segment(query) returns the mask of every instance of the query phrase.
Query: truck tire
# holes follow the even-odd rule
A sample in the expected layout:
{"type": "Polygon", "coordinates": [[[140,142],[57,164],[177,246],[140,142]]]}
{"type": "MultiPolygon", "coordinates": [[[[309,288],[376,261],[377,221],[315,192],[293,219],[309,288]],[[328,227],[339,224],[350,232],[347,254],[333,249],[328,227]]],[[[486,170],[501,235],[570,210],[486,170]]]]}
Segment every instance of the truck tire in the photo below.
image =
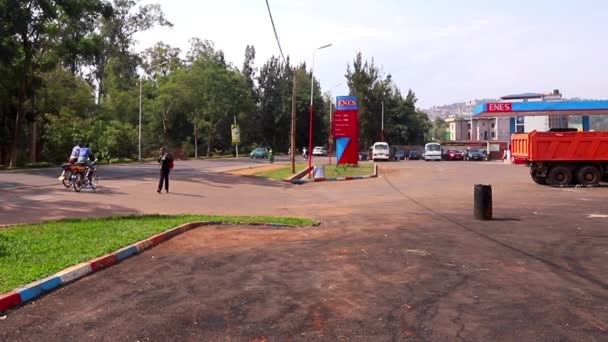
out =
{"type": "Polygon", "coordinates": [[[577,170],[576,175],[576,180],[577,184],[586,185],[596,185],[600,183],[601,177],[601,172],[597,167],[588,165],[590,166],[584,166],[577,170]]]}
{"type": "Polygon", "coordinates": [[[563,166],[556,166],[552,168],[548,171],[547,179],[548,183],[553,186],[566,186],[571,184],[573,177],[571,169],[567,167],[563,166]]]}
{"type": "Polygon", "coordinates": [[[547,181],[545,177],[543,177],[533,174],[531,174],[531,177],[533,181],[537,184],[542,185],[547,185],[547,181]]]}

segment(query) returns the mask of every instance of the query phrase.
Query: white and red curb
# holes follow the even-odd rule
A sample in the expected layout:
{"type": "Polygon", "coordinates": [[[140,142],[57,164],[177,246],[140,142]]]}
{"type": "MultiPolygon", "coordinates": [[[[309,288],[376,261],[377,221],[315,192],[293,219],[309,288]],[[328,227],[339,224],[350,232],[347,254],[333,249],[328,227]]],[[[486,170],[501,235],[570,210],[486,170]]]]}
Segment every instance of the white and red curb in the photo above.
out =
{"type": "Polygon", "coordinates": [[[374,174],[365,176],[356,176],[334,177],[329,178],[325,177],[305,179],[297,179],[287,180],[285,181],[294,184],[303,184],[317,182],[340,181],[359,180],[363,179],[378,178],[378,166],[376,163],[374,166],[374,174]]]}
{"type": "MultiPolygon", "coordinates": [[[[172,238],[173,237],[198,227],[214,225],[245,225],[277,228],[292,227],[296,227],[288,224],[264,223],[235,223],[215,221],[208,221],[204,222],[195,222],[184,224],[153,236],[144,240],[120,249],[113,253],[105,255],[71,267],[38,281],[33,282],[21,288],[5,294],[0,294],[0,313],[33,300],[50,291],[103,269],[121,262],[121,261],[172,238]]],[[[317,221],[313,226],[320,225],[317,221]]]]}

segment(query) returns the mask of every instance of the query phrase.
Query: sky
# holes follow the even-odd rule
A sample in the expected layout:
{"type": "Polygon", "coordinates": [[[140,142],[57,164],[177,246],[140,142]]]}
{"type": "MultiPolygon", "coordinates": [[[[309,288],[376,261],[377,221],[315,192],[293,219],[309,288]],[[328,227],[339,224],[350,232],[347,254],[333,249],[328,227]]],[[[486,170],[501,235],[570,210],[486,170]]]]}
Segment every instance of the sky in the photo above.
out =
{"type": "MultiPolygon", "coordinates": [[[[418,106],[422,108],[483,98],[496,98],[509,94],[527,92],[550,92],[557,88],[566,96],[608,100],[608,1],[600,0],[510,0],[499,1],[489,0],[268,0],[284,53],[296,62],[306,62],[310,67],[315,48],[332,43],[332,47],[315,52],[315,77],[320,81],[324,92],[331,92],[333,96],[348,94],[345,77],[346,69],[358,52],[381,68],[384,75],[391,74],[395,83],[403,93],[412,88],[419,99],[418,106]]],[[[137,50],[141,51],[160,41],[188,52],[190,38],[196,37],[213,41],[216,48],[224,52],[227,60],[240,68],[244,58],[245,47],[249,44],[256,48],[256,66],[261,66],[270,56],[280,55],[264,0],[145,0],[141,3],[159,3],[174,28],[155,28],[136,35],[137,50]]]]}

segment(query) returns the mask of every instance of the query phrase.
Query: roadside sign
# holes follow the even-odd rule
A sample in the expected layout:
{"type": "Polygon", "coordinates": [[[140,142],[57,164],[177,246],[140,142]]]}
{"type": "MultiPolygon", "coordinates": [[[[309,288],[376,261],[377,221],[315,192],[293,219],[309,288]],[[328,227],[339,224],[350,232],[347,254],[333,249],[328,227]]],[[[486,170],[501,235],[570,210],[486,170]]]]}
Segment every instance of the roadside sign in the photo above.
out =
{"type": "Polygon", "coordinates": [[[231,129],[232,143],[236,143],[236,144],[240,143],[240,129],[239,125],[235,124],[231,124],[231,129]]]}

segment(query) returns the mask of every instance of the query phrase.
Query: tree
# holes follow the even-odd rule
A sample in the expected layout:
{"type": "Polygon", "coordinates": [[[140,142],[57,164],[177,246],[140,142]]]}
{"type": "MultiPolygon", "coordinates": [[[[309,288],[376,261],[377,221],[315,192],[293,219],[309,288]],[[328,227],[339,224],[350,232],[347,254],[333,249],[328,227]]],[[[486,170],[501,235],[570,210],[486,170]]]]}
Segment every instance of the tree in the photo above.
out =
{"type": "MultiPolygon", "coordinates": [[[[105,77],[111,71],[117,79],[133,78],[138,62],[138,57],[130,51],[134,43],[133,37],[135,33],[145,31],[157,25],[170,27],[174,25],[167,20],[159,4],[151,4],[143,5],[135,9],[140,0],[114,0],[111,15],[104,17],[99,24],[101,33],[94,39],[98,45],[95,51],[94,62],[93,66],[95,82],[97,86],[97,98],[100,103],[105,99],[108,86],[105,77]]],[[[114,86],[118,86],[119,82],[114,82],[114,86]]]]}
{"type": "Polygon", "coordinates": [[[30,150],[35,159],[36,123],[35,124],[36,114],[34,110],[35,100],[32,96],[36,89],[40,87],[39,73],[53,69],[57,63],[56,55],[49,52],[56,47],[59,34],[57,28],[61,22],[64,28],[69,28],[73,31],[78,31],[78,27],[73,26],[76,22],[75,18],[90,12],[93,17],[101,7],[99,1],[89,0],[82,4],[64,0],[41,0],[13,1],[0,2],[0,22],[3,22],[1,31],[7,41],[2,45],[11,47],[11,59],[8,63],[14,70],[14,80],[17,86],[16,91],[15,122],[13,129],[14,132],[9,166],[15,166],[16,162],[23,122],[26,112],[32,113],[28,116],[32,122],[33,132],[32,146],[30,150]]]}
{"type": "Polygon", "coordinates": [[[448,128],[446,123],[445,120],[437,116],[433,122],[431,135],[433,140],[443,140],[445,139],[445,135],[448,128]]]}
{"type": "Polygon", "coordinates": [[[417,99],[414,92],[410,89],[404,99],[398,87],[394,85],[390,74],[383,78],[380,76],[381,70],[373,62],[363,61],[362,54],[358,53],[355,57],[352,66],[348,65],[346,76],[351,95],[358,96],[359,102],[360,148],[366,148],[380,139],[382,106],[384,105],[384,116],[385,138],[389,143],[395,145],[422,144],[427,140],[430,127],[430,123],[427,115],[417,110],[416,105],[417,99]]]}

